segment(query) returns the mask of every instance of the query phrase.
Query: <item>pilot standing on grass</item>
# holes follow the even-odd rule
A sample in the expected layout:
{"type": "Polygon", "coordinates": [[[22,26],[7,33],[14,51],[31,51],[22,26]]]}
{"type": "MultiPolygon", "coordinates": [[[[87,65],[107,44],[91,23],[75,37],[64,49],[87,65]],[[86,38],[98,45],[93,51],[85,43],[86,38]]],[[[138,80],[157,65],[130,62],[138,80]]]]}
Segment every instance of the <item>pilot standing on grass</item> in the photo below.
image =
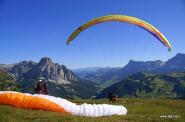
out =
{"type": "Polygon", "coordinates": [[[39,82],[36,84],[35,89],[36,94],[42,94],[47,95],[48,93],[46,83],[46,79],[42,77],[40,79],[39,77],[39,82]]]}

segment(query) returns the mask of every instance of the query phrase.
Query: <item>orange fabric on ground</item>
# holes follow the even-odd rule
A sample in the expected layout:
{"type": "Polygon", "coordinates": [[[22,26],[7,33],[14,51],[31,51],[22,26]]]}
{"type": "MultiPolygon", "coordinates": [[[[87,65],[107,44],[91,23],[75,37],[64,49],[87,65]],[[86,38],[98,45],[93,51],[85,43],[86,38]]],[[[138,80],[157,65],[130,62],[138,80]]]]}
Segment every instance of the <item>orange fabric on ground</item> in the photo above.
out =
{"type": "Polygon", "coordinates": [[[35,96],[22,94],[20,93],[3,93],[1,94],[0,95],[0,104],[2,104],[14,106],[20,108],[36,109],[52,111],[56,112],[60,112],[66,114],[71,114],[65,110],[65,109],[54,103],[46,99],[35,96]]]}

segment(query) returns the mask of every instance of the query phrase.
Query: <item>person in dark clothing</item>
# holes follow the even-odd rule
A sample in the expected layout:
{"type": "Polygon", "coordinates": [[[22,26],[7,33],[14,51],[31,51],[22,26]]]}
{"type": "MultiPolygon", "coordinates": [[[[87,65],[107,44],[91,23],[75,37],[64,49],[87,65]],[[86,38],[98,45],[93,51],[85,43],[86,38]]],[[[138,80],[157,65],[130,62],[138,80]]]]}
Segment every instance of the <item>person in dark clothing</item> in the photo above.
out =
{"type": "Polygon", "coordinates": [[[39,85],[39,94],[43,94],[47,95],[48,94],[46,85],[45,81],[41,81],[39,85]]]}
{"type": "Polygon", "coordinates": [[[35,92],[38,94],[42,94],[47,95],[48,93],[46,84],[45,79],[41,78],[43,79],[39,79],[39,81],[36,85],[35,88],[35,92]]]}
{"type": "Polygon", "coordinates": [[[109,100],[114,103],[117,99],[119,97],[113,92],[109,92],[108,97],[109,100]]]}
{"type": "Polygon", "coordinates": [[[34,86],[34,90],[37,95],[39,92],[39,82],[34,86]]]}

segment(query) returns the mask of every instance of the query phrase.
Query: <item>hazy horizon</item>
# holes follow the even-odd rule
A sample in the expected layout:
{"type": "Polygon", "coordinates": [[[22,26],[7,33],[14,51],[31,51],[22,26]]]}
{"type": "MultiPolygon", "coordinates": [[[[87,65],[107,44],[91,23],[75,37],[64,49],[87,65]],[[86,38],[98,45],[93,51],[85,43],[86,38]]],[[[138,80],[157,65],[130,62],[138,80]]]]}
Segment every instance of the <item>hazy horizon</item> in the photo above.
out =
{"type": "MultiPolygon", "coordinates": [[[[60,63],[58,64],[63,65],[68,66],[66,67],[72,70],[84,69],[93,68],[121,68],[128,64],[130,60],[136,61],[140,62],[139,61],[143,62],[150,61],[157,61],[158,60],[165,62],[172,58],[178,54],[180,53],[178,53],[168,59],[166,60],[160,60],[161,59],[153,60],[137,60],[131,59],[126,62],[128,63],[118,66],[109,66],[111,65],[107,66],[93,66],[79,67],[73,68],[64,64],[58,62],[52,59],[53,58],[49,57],[47,58],[51,58],[51,59],[53,62],[54,63],[60,63]]],[[[16,62],[10,63],[0,63],[0,64],[7,65],[15,64],[23,61],[33,61],[38,63],[39,62],[41,58],[45,58],[43,57],[42,56],[39,60],[34,60],[30,59],[26,60],[21,60],[16,62]]],[[[183,54],[185,54],[184,52],[183,54]]]]}

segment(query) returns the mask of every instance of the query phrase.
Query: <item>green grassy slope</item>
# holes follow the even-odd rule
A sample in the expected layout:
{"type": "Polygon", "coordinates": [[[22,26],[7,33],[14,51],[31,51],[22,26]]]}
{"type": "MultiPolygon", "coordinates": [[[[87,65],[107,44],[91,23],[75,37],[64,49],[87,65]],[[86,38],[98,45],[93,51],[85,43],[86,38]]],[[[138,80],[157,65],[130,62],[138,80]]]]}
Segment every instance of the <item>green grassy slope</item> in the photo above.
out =
{"type": "MultiPolygon", "coordinates": [[[[49,112],[49,111],[34,110],[18,109],[13,107],[2,105],[0,105],[0,121],[3,122],[101,122],[110,122],[108,121],[117,122],[131,122],[135,121],[140,122],[150,121],[155,122],[161,121],[172,122],[184,122],[185,118],[185,100],[178,100],[158,99],[153,100],[151,99],[118,99],[120,100],[116,103],[113,104],[125,105],[128,110],[128,114],[125,116],[116,116],[100,117],[96,118],[88,117],[64,115],[60,113],[49,112]],[[169,117],[164,117],[167,116],[169,117]]],[[[108,100],[104,99],[101,99],[97,100],[72,100],[72,102],[77,102],[75,103],[80,104],[84,102],[89,103],[108,103],[110,104],[108,100]]]]}
{"type": "Polygon", "coordinates": [[[9,90],[10,91],[20,91],[20,89],[19,89],[17,84],[14,80],[9,73],[1,71],[0,72],[0,90],[5,91],[9,90]]]}
{"type": "Polygon", "coordinates": [[[147,98],[157,98],[170,99],[172,98],[185,99],[185,74],[184,72],[180,73],[176,73],[160,74],[148,73],[144,72],[140,72],[130,76],[118,83],[114,84],[111,86],[104,89],[97,97],[98,98],[105,98],[107,97],[109,92],[112,91],[116,93],[119,97],[124,97],[128,98],[128,97],[147,98]]]}

